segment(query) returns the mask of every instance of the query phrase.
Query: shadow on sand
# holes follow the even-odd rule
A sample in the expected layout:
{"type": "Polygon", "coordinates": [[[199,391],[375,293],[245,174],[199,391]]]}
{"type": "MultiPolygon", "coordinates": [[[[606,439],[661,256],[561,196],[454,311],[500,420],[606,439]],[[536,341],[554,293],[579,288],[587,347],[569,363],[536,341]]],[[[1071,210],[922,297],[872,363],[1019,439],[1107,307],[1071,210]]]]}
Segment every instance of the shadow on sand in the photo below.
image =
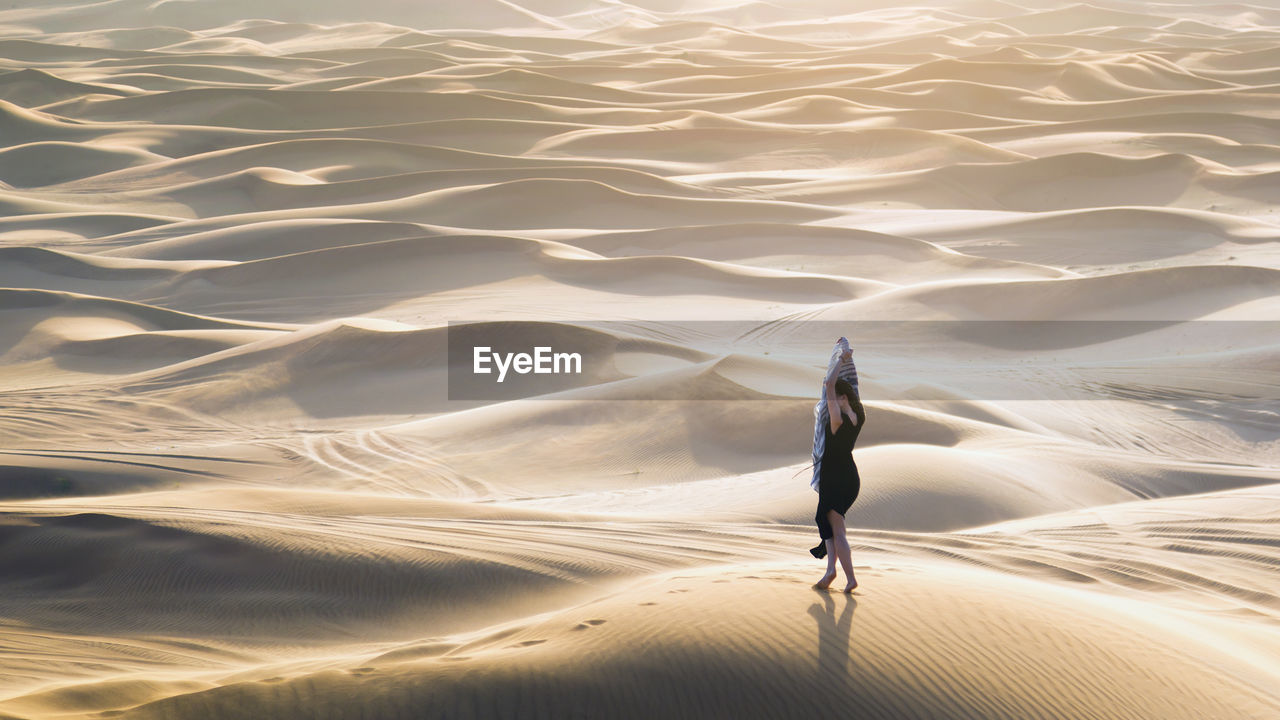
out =
{"type": "Polygon", "coordinates": [[[854,596],[843,593],[837,593],[843,600],[839,602],[835,599],[837,594],[814,588],[822,600],[811,605],[808,612],[818,623],[818,648],[817,661],[819,674],[835,679],[847,678],[849,674],[849,649],[852,618],[858,603],[854,596]],[[837,604],[841,606],[837,619],[837,604]]]}

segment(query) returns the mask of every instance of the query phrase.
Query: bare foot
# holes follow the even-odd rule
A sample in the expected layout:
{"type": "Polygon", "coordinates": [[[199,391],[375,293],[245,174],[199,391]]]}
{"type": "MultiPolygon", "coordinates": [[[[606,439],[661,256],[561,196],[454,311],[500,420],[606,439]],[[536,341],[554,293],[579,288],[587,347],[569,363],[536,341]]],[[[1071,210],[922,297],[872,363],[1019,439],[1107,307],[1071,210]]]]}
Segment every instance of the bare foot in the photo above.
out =
{"type": "Polygon", "coordinates": [[[854,589],[858,587],[858,583],[855,577],[849,581],[849,582],[844,589],[843,592],[848,593],[852,593],[854,589]]]}
{"type": "Polygon", "coordinates": [[[828,588],[834,580],[836,576],[836,572],[833,570],[823,576],[818,582],[813,585],[814,588],[824,590],[828,588]]]}

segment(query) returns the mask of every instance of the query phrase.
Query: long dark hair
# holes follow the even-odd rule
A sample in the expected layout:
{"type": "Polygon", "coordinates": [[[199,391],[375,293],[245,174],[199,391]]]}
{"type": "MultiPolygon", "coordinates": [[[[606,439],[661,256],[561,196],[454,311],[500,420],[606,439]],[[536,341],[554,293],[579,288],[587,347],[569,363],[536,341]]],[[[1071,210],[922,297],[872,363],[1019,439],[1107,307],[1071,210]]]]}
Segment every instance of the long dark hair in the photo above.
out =
{"type": "Polygon", "coordinates": [[[856,425],[861,426],[865,421],[865,412],[857,392],[855,391],[850,383],[842,378],[836,380],[834,388],[838,395],[843,395],[847,398],[848,402],[856,417],[856,425]]]}
{"type": "MultiPolygon", "coordinates": [[[[836,393],[844,395],[849,399],[850,407],[854,411],[856,418],[856,423],[860,428],[865,422],[865,410],[858,395],[853,389],[850,383],[843,379],[837,379],[835,386],[836,393]]],[[[800,470],[793,474],[793,478],[805,470],[811,469],[816,463],[811,462],[809,466],[800,470]]]]}

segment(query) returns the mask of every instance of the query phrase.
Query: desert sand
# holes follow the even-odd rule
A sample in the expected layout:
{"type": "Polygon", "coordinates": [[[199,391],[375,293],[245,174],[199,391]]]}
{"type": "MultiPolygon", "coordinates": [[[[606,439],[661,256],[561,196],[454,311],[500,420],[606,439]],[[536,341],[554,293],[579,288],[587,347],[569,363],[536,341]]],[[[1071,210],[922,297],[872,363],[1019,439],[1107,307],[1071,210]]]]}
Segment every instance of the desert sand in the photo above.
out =
{"type": "Polygon", "coordinates": [[[462,3],[124,0],[49,0],[0,8],[0,718],[863,718],[1279,718],[1280,706],[1280,10],[1264,3],[936,0],[916,6],[831,0],[476,0],[462,3]],[[809,462],[814,406],[833,341],[850,337],[869,418],[855,451],[863,488],[848,517],[857,593],[819,592],[809,462]],[[594,369],[517,398],[450,398],[449,337],[458,329],[589,348],[594,369]]]}

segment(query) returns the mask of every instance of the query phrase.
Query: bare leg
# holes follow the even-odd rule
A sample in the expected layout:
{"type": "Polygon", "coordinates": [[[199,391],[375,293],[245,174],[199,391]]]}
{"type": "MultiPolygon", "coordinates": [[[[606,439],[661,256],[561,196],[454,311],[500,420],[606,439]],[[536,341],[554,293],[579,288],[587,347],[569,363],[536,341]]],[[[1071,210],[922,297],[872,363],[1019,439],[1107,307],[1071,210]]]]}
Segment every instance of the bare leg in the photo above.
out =
{"type": "Polygon", "coordinates": [[[827,589],[835,579],[836,575],[836,560],[833,539],[825,539],[825,543],[827,550],[827,568],[822,578],[813,586],[818,589],[827,589]]]}
{"type": "MultiPolygon", "coordinates": [[[[832,527],[834,536],[831,541],[833,545],[831,554],[838,558],[848,581],[843,592],[851,592],[859,585],[854,574],[851,558],[851,551],[847,539],[844,517],[834,510],[829,510],[828,514],[832,527]]],[[[834,569],[832,565],[832,572],[834,575],[834,569]]]]}

